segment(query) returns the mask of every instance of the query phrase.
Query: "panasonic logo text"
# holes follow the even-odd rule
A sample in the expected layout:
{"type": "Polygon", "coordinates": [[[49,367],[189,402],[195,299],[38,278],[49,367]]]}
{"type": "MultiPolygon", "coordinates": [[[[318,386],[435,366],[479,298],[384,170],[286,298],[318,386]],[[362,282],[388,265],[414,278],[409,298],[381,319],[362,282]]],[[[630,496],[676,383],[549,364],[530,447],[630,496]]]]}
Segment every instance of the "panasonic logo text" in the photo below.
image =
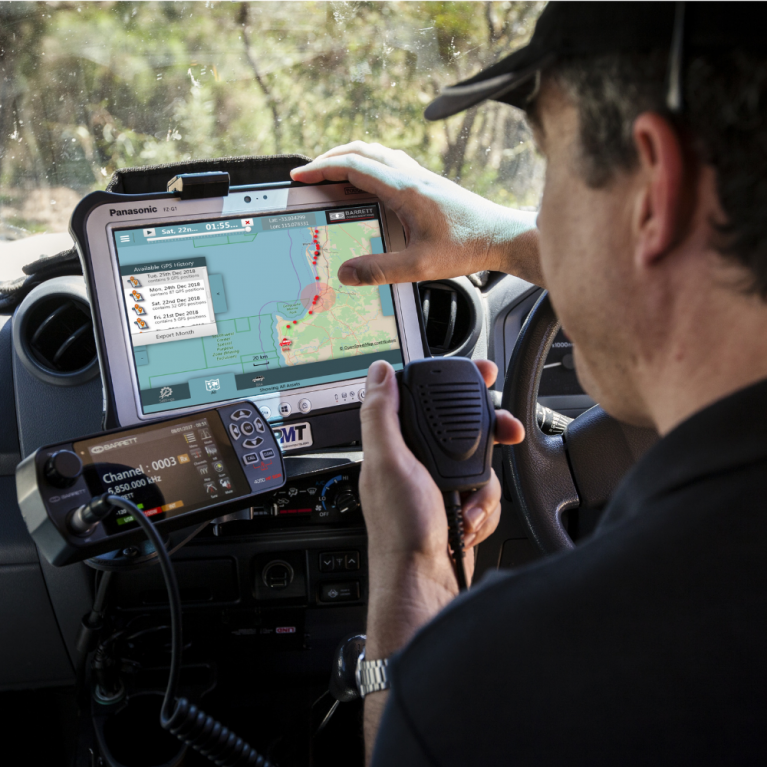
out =
{"type": "Polygon", "coordinates": [[[117,216],[136,215],[148,213],[157,213],[157,207],[144,207],[146,208],[130,209],[109,209],[110,216],[117,216]]]}
{"type": "Polygon", "coordinates": [[[103,445],[99,445],[89,448],[89,452],[94,455],[102,453],[116,448],[125,447],[136,444],[138,441],[138,437],[134,437],[117,441],[103,445]]]}

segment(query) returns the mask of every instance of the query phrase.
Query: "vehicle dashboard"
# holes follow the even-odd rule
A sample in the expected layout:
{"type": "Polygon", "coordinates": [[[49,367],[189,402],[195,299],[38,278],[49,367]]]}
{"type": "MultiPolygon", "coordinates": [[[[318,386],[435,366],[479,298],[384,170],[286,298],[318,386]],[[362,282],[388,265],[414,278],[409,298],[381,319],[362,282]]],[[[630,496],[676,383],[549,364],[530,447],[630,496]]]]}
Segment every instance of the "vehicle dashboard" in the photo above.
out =
{"type": "MultiPolygon", "coordinates": [[[[183,605],[189,646],[187,675],[198,676],[203,689],[225,691],[229,700],[250,673],[258,673],[263,684],[309,686],[313,691],[326,689],[334,648],[344,636],[365,632],[367,590],[366,538],[357,485],[362,461],[361,445],[355,443],[286,458],[287,483],[281,490],[259,497],[257,505],[195,529],[175,532],[170,540],[183,605]]],[[[6,661],[0,665],[0,692],[21,689],[72,687],[82,652],[78,647],[82,619],[91,608],[96,584],[110,568],[110,557],[57,569],[40,556],[25,527],[16,501],[15,464],[40,446],[100,431],[105,400],[99,375],[67,386],[32,374],[20,360],[19,344],[29,343],[13,333],[14,315],[0,315],[0,512],[0,641],[6,661]]],[[[520,329],[541,290],[510,275],[487,273],[419,286],[432,353],[454,353],[493,360],[505,371],[520,329]]],[[[115,554],[122,564],[133,559],[138,566],[114,573],[109,600],[110,616],[116,631],[138,626],[150,633],[163,624],[167,599],[159,569],[146,561],[140,546],[115,554]]],[[[501,522],[495,534],[477,548],[477,577],[489,569],[515,567],[539,556],[516,516],[505,487],[501,522]]],[[[563,359],[568,349],[565,340],[551,352],[552,373],[543,380],[540,401],[574,417],[591,404],[563,359]]],[[[134,671],[129,677],[134,694],[162,689],[162,674],[136,659],[134,671]]],[[[71,276],[50,281],[39,287],[67,292],[83,278],[71,276]]],[[[504,481],[500,453],[497,448],[493,466],[504,481]]],[[[503,375],[494,388],[502,390],[503,375]]]]}

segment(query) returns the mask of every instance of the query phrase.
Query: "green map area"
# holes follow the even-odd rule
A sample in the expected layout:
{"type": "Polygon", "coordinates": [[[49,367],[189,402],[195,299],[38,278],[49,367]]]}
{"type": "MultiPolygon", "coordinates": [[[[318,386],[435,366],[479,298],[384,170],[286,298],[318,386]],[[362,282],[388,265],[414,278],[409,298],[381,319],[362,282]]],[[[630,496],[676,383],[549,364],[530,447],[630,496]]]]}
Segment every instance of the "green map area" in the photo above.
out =
{"type": "MultiPolygon", "coordinates": [[[[174,250],[184,248],[206,258],[218,335],[167,342],[134,348],[140,389],[144,390],[189,383],[193,400],[202,392],[211,376],[221,374],[220,393],[234,384],[234,375],[252,374],[257,383],[260,375],[274,370],[400,349],[390,287],[347,287],[336,278],[339,266],[350,258],[383,250],[378,220],[370,220],[263,232],[245,236],[233,234],[193,239],[174,245],[174,250]]],[[[295,370],[296,380],[303,374],[295,370]]]]}

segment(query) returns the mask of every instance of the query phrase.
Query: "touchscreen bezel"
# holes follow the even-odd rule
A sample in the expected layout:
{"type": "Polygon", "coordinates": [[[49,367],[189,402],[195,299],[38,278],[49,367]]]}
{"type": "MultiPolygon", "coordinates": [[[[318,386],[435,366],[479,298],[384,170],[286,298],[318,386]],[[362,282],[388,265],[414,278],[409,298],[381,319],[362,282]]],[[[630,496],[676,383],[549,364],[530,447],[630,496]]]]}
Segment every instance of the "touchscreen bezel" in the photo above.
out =
{"type": "MultiPolygon", "coordinates": [[[[381,235],[385,252],[400,250],[405,247],[404,232],[396,215],[385,207],[378,198],[345,183],[310,186],[278,185],[238,187],[226,197],[182,201],[170,195],[131,196],[128,202],[124,196],[110,195],[115,201],[104,202],[90,210],[85,221],[86,248],[78,241],[84,260],[88,258],[90,269],[85,269],[94,315],[100,331],[99,358],[103,380],[109,382],[106,397],[110,395],[115,424],[124,426],[193,413],[211,407],[204,404],[147,414],[143,413],[136,371],[132,363],[133,349],[129,330],[125,323],[114,232],[130,228],[169,225],[203,220],[210,221],[245,215],[257,216],[295,211],[338,208],[369,204],[378,204],[381,217],[381,235]]],[[[425,356],[415,289],[411,283],[392,285],[392,297],[404,364],[425,356]]],[[[313,396],[326,403],[332,400],[334,391],[360,391],[364,386],[364,376],[287,390],[283,392],[240,397],[215,403],[217,407],[244,398],[273,411],[270,420],[284,420],[279,411],[281,402],[291,402],[295,417],[304,417],[295,406],[302,396],[313,396]]],[[[332,412],[333,406],[317,408],[317,412],[332,412]]]]}

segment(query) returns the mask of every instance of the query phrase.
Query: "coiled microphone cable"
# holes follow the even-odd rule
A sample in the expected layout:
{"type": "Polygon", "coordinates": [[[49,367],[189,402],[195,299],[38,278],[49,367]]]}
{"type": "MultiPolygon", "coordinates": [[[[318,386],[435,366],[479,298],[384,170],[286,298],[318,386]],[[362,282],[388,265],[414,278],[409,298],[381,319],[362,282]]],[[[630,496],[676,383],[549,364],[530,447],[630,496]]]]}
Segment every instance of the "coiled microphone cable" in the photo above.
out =
{"type": "Polygon", "coordinates": [[[465,558],[464,525],[460,494],[456,491],[448,491],[443,493],[444,504],[448,522],[448,542],[453,554],[453,563],[460,592],[468,588],[465,558]]]}
{"type": "Polygon", "coordinates": [[[155,527],[138,507],[130,501],[120,496],[105,494],[93,498],[89,503],[79,508],[70,519],[70,527],[78,532],[91,528],[106,517],[115,506],[128,511],[139,525],[155,547],[168,594],[171,619],[171,660],[169,678],[161,710],[160,721],[162,727],[221,767],[275,767],[272,763],[234,733],[186,699],[177,697],[181,669],[182,641],[181,605],[177,581],[171,561],[160,536],[155,527]]]}

